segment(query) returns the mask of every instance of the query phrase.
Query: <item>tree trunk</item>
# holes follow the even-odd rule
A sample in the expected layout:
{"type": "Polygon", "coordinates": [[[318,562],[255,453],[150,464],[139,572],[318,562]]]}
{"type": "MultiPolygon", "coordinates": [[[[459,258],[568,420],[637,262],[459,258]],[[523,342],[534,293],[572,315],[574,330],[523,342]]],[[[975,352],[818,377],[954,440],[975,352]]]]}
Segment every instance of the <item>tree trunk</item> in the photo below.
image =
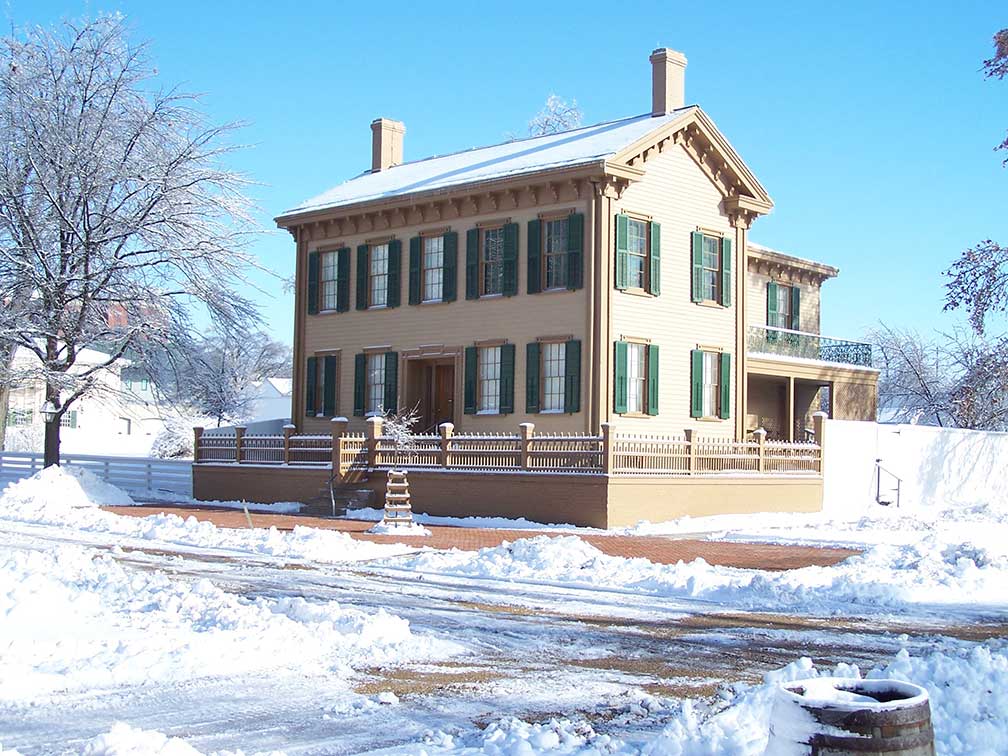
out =
{"type": "MultiPolygon", "coordinates": [[[[44,449],[44,467],[59,466],[60,460],[60,420],[62,415],[59,411],[61,407],[59,387],[47,381],[46,388],[46,402],[51,404],[58,412],[52,421],[45,422],[44,449]]],[[[58,345],[55,338],[47,337],[47,367],[52,366],[56,359],[58,345]]]]}
{"type": "Polygon", "coordinates": [[[0,372],[4,376],[0,383],[0,452],[5,448],[9,409],[9,403],[11,383],[9,374],[16,347],[5,345],[0,350],[0,372]]]}

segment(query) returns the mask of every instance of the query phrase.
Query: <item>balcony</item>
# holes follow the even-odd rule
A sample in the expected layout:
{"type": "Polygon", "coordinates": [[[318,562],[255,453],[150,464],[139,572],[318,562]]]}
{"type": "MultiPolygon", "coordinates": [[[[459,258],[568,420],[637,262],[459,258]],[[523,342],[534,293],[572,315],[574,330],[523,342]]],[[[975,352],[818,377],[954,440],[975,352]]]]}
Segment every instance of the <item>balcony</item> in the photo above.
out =
{"type": "Polygon", "coordinates": [[[748,328],[747,352],[751,354],[766,354],[813,360],[830,363],[868,367],[872,367],[872,349],[870,344],[831,338],[816,334],[768,326],[752,326],[748,328]]]}

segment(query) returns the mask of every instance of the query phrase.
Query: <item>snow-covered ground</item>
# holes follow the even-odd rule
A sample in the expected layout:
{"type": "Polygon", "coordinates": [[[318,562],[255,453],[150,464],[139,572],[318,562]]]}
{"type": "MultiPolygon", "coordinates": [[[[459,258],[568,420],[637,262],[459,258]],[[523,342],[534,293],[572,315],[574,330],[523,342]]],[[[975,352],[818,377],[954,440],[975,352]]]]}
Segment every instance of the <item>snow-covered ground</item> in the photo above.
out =
{"type": "Polygon", "coordinates": [[[911,512],[880,509],[850,522],[816,515],[710,518],[636,527],[632,532],[752,541],[857,545],[867,551],[836,566],[776,572],[715,567],[700,560],[672,565],[607,556],[566,529],[476,552],[438,551],[412,544],[379,545],[312,528],[230,530],[174,516],[120,517],[94,504],[130,504],[124,493],[72,469],[51,469],[8,487],[0,497],[0,753],[155,754],[309,752],[512,754],[762,754],[771,702],[776,682],[818,675],[893,677],[921,684],[930,692],[939,753],[1008,753],[1008,643],[1003,636],[1008,613],[1008,508],[992,504],[911,512]]]}

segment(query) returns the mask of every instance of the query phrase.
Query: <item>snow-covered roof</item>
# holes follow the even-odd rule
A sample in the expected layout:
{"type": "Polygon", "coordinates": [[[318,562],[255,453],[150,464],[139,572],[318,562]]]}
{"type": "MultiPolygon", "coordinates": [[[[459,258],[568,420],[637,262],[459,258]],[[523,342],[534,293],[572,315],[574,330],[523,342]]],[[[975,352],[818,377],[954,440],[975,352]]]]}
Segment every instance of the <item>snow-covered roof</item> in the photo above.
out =
{"type": "Polygon", "coordinates": [[[286,212],[280,217],[402,195],[509,177],[529,173],[598,162],[613,156],[650,132],[687,116],[696,110],[696,106],[686,106],[663,116],[641,115],[553,134],[510,141],[505,143],[401,164],[378,172],[366,172],[302,203],[286,212]]]}
{"type": "Polygon", "coordinates": [[[278,393],[283,396],[287,396],[291,395],[293,382],[291,378],[282,378],[270,377],[265,380],[271,384],[278,393]]]}
{"type": "Polygon", "coordinates": [[[839,273],[839,269],[828,264],[806,258],[802,258],[752,241],[747,241],[747,247],[750,252],[782,263],[812,270],[826,277],[836,277],[839,273]]]}

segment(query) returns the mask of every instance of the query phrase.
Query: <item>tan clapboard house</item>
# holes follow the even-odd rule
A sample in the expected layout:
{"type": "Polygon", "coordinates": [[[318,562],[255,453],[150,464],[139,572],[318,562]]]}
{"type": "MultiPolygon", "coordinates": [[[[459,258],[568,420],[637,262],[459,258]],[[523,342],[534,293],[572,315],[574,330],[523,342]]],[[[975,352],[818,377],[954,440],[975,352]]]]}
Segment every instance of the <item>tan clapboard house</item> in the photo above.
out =
{"type": "Polygon", "coordinates": [[[774,206],[771,197],[707,114],[684,100],[685,56],[667,48],[652,52],[651,112],[625,119],[413,162],[403,162],[405,126],[383,118],[372,123],[372,169],[277,217],[296,242],[293,420],[299,433],[329,433],[331,418],[345,415],[358,433],[370,415],[416,407],[422,419],[418,431],[436,432],[438,424],[451,421],[458,432],[513,432],[520,422],[533,422],[538,432],[597,434],[606,422],[626,433],[674,434],[688,429],[740,439],[760,426],[780,440],[801,440],[815,410],[823,409],[836,418],[875,419],[877,377],[866,345],[819,335],[820,288],[838,269],[756,245],[748,240],[751,225],[774,206]]]}

